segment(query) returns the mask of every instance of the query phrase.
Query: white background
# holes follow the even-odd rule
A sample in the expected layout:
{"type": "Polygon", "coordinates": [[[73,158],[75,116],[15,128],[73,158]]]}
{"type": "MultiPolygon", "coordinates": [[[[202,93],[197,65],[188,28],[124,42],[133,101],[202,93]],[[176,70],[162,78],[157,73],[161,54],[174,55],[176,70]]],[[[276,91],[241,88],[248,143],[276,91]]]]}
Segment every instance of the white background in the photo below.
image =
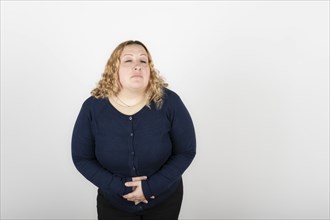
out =
{"type": "Polygon", "coordinates": [[[96,187],[86,180],[75,168],[71,160],[70,145],[73,126],[82,103],[101,77],[106,61],[115,47],[123,41],[131,39],[144,41],[153,56],[156,66],[170,84],[170,88],[180,95],[190,112],[196,128],[198,148],[195,159],[184,175],[185,194],[180,218],[188,219],[329,219],[329,1],[273,1],[165,2],[96,2],[82,1],[36,2],[1,1],[1,219],[96,219],[96,187]]]}

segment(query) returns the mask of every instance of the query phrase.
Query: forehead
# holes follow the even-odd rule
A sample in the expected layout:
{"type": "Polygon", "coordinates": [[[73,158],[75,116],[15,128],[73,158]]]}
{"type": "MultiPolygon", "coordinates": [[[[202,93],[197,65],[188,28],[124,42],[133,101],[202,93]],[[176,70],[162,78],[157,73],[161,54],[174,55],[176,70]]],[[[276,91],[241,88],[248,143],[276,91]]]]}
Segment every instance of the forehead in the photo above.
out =
{"type": "Polygon", "coordinates": [[[147,53],[143,46],[136,44],[131,44],[133,45],[129,45],[125,46],[121,54],[121,56],[133,54],[142,55],[147,55],[147,53]]]}

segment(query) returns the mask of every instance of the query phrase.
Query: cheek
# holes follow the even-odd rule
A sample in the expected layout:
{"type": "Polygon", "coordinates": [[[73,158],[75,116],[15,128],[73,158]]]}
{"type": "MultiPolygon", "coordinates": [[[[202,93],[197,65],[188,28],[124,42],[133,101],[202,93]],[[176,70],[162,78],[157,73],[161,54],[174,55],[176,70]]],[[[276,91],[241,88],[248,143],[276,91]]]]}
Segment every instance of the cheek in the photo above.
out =
{"type": "Polygon", "coordinates": [[[146,79],[149,83],[150,79],[150,73],[149,73],[146,78],[146,79]]]}
{"type": "Polygon", "coordinates": [[[145,78],[149,83],[150,77],[150,71],[147,70],[145,74],[145,78]]]}
{"type": "Polygon", "coordinates": [[[123,74],[120,70],[118,73],[118,80],[120,84],[120,85],[124,85],[127,80],[126,81],[125,74],[123,74]]]}
{"type": "Polygon", "coordinates": [[[145,77],[144,82],[145,86],[148,86],[150,82],[150,75],[149,75],[145,77]]]}

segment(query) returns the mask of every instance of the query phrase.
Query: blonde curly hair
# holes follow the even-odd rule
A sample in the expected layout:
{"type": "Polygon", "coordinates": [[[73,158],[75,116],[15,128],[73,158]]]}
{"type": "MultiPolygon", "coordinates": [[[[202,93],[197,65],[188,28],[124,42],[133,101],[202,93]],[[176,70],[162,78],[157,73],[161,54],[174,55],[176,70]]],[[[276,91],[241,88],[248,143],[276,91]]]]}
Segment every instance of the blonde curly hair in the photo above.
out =
{"type": "Polygon", "coordinates": [[[154,102],[157,108],[160,109],[163,103],[164,90],[168,85],[160,75],[158,70],[154,68],[154,66],[151,55],[147,48],[142,42],[138,41],[129,40],[119,44],[112,53],[106,64],[105,69],[102,75],[102,79],[98,83],[96,88],[91,91],[91,95],[97,98],[108,98],[112,96],[116,96],[120,92],[121,86],[119,80],[119,75],[120,57],[123,50],[126,46],[131,45],[139,45],[143,47],[146,51],[148,56],[150,72],[150,77],[148,85],[146,90],[147,100],[147,106],[151,107],[149,103],[154,102]]]}

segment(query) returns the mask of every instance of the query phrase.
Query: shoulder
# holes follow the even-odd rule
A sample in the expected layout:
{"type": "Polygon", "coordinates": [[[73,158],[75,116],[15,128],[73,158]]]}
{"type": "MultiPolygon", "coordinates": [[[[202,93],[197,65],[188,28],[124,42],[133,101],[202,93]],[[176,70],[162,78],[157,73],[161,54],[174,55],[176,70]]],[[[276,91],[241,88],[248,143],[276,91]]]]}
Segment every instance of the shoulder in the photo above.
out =
{"type": "Polygon", "coordinates": [[[103,98],[97,98],[93,96],[91,96],[86,99],[85,100],[83,103],[82,108],[88,109],[90,110],[97,109],[105,105],[106,102],[104,101],[107,99],[103,98]]]}
{"type": "Polygon", "coordinates": [[[184,103],[180,97],[177,93],[169,89],[166,89],[165,92],[164,105],[164,109],[165,111],[171,119],[172,120],[174,120],[176,118],[181,118],[181,120],[182,120],[186,119],[191,121],[189,112],[184,103]]]}
{"type": "Polygon", "coordinates": [[[100,114],[106,109],[107,105],[107,99],[105,98],[97,98],[93,96],[89,96],[91,97],[86,98],[83,103],[80,110],[81,114],[86,115],[91,118],[99,117],[97,116],[100,114]]]}
{"type": "Polygon", "coordinates": [[[94,105],[97,101],[99,99],[97,99],[93,96],[92,96],[88,97],[88,98],[84,100],[83,105],[83,107],[90,107],[94,105]]]}
{"type": "Polygon", "coordinates": [[[180,99],[179,95],[175,92],[174,91],[167,88],[165,88],[164,91],[164,99],[170,101],[176,100],[180,99]]]}
{"type": "Polygon", "coordinates": [[[164,106],[171,109],[175,109],[179,106],[184,105],[179,95],[175,92],[167,88],[165,88],[164,93],[164,106]]]}

